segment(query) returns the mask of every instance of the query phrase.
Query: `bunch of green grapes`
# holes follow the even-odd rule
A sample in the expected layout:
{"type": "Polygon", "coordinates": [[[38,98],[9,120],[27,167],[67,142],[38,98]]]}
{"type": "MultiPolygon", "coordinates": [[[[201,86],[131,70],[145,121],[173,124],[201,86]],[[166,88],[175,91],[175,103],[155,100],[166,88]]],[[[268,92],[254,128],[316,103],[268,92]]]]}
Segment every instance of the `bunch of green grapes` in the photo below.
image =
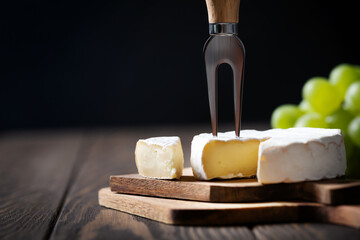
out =
{"type": "Polygon", "coordinates": [[[302,92],[303,99],[298,105],[292,104],[287,104],[277,107],[274,111],[271,118],[271,124],[273,128],[307,127],[324,128],[332,128],[341,129],[344,137],[347,159],[347,176],[360,178],[360,66],[348,64],[340,64],[331,71],[328,79],[323,77],[315,77],[308,80],[303,87],[302,92]]]}

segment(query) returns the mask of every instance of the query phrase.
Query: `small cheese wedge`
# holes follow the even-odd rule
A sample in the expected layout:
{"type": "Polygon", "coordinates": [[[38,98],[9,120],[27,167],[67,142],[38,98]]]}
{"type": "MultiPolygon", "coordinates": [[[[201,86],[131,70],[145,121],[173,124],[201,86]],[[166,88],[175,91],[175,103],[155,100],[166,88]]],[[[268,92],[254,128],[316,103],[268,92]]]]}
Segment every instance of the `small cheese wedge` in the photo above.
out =
{"type": "Polygon", "coordinates": [[[140,175],[146,177],[150,178],[167,179],[179,179],[182,174],[184,162],[183,152],[180,139],[179,137],[153,137],[155,138],[141,139],[137,142],[135,152],[135,159],[137,168],[140,175]]]}
{"type": "Polygon", "coordinates": [[[300,128],[294,128],[290,129],[273,129],[265,131],[245,130],[241,131],[240,138],[235,136],[235,132],[220,133],[215,137],[210,134],[201,134],[194,137],[192,142],[191,151],[191,165],[196,178],[202,180],[207,180],[215,178],[222,178],[247,177],[256,175],[259,182],[264,183],[296,182],[310,180],[319,180],[325,178],[333,178],[339,176],[344,175],[346,168],[346,159],[344,141],[340,130],[336,129],[300,128]]]}

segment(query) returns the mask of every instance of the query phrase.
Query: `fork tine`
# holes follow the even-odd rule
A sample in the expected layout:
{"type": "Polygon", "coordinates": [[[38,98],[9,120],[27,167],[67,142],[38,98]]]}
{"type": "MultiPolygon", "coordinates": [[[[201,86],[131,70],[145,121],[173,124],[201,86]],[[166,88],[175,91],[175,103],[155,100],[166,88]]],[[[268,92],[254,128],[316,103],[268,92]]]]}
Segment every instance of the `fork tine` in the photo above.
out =
{"type": "Polygon", "coordinates": [[[242,89],[243,83],[243,75],[245,56],[245,51],[241,40],[232,35],[223,35],[221,36],[211,36],[206,43],[204,47],[205,62],[208,88],[208,93],[210,109],[210,113],[212,126],[212,132],[214,136],[217,136],[217,130],[218,126],[217,121],[217,114],[218,106],[217,95],[218,73],[217,75],[218,66],[224,63],[230,65],[233,71],[234,83],[234,103],[235,125],[235,130],[236,136],[240,137],[241,121],[242,89]]]}
{"type": "Polygon", "coordinates": [[[241,121],[242,102],[243,94],[243,78],[244,70],[243,72],[244,66],[244,62],[243,60],[240,64],[239,62],[237,67],[232,67],[234,80],[234,103],[235,123],[235,130],[236,136],[240,137],[241,121]]]}
{"type": "Polygon", "coordinates": [[[218,103],[217,98],[218,94],[217,87],[217,81],[218,79],[217,74],[217,70],[218,66],[214,61],[208,60],[205,57],[206,72],[207,78],[208,94],[210,110],[211,123],[212,127],[212,132],[213,136],[217,136],[217,126],[218,128],[217,119],[217,115],[218,103]]]}
{"type": "Polygon", "coordinates": [[[209,102],[212,127],[212,132],[214,136],[217,136],[217,77],[218,79],[217,72],[218,66],[223,63],[229,64],[232,68],[234,80],[234,100],[235,122],[235,133],[239,138],[241,125],[241,111],[242,93],[245,51],[244,47],[240,39],[236,36],[238,32],[237,26],[238,24],[240,0],[206,0],[207,10],[208,10],[209,30],[210,37],[209,37],[204,46],[204,51],[207,77],[209,102]]]}

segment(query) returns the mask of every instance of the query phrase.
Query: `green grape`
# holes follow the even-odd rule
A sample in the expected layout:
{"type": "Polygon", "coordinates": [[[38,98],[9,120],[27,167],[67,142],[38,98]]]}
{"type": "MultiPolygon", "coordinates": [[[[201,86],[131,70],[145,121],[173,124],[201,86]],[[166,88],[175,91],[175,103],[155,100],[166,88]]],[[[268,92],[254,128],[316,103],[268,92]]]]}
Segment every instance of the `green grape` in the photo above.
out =
{"type": "Polygon", "coordinates": [[[348,110],[355,114],[360,113],[360,81],[357,81],[350,85],[347,91],[345,96],[345,100],[344,107],[348,110]]]}
{"type": "Polygon", "coordinates": [[[296,121],[295,127],[305,127],[322,128],[327,128],[328,126],[328,125],[323,116],[317,113],[307,113],[303,115],[296,121]]]}
{"type": "Polygon", "coordinates": [[[348,127],[348,134],[353,143],[357,146],[360,147],[360,116],[356,117],[350,122],[350,123],[348,127]]]}
{"type": "Polygon", "coordinates": [[[310,104],[312,109],[318,113],[325,116],[333,112],[338,109],[341,105],[342,99],[339,94],[335,87],[328,82],[326,78],[319,77],[315,77],[308,80],[303,87],[302,92],[303,98],[310,104]]]}
{"type": "Polygon", "coordinates": [[[310,112],[315,112],[314,109],[313,110],[311,106],[306,100],[302,100],[299,105],[299,109],[305,113],[310,112]]]}
{"type": "Polygon", "coordinates": [[[331,71],[329,78],[330,83],[334,85],[338,90],[342,99],[344,99],[345,94],[349,86],[354,82],[358,80],[360,80],[360,73],[356,67],[352,65],[348,64],[341,64],[337,66],[331,71]]]}
{"type": "Polygon", "coordinates": [[[325,119],[328,124],[329,129],[330,128],[341,129],[344,135],[345,134],[347,133],[349,123],[350,123],[354,116],[349,112],[341,108],[340,109],[328,116],[325,119]]]}
{"type": "Polygon", "coordinates": [[[299,108],[295,105],[290,104],[286,104],[280,106],[275,109],[271,117],[271,124],[272,128],[287,128],[294,127],[295,123],[297,120],[302,114],[302,113],[299,108]]]}

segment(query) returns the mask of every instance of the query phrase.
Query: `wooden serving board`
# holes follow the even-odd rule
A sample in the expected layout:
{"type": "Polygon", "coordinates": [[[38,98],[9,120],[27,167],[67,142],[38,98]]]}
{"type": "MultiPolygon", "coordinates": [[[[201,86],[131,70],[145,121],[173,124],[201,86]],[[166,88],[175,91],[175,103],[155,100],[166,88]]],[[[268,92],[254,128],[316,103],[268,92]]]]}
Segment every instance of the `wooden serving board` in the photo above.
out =
{"type": "Polygon", "coordinates": [[[195,225],[217,225],[240,224],[268,223],[281,222],[296,222],[311,221],[332,223],[345,225],[353,227],[360,228],[360,205],[338,206],[330,206],[318,203],[302,202],[273,202],[251,203],[216,203],[160,198],[116,193],[111,191],[110,188],[104,188],[99,191],[99,204],[102,206],[122,211],[168,224],[195,225]]]}
{"type": "Polygon", "coordinates": [[[225,180],[203,181],[199,181],[195,179],[190,168],[186,168],[180,180],[165,180],[145,178],[135,174],[110,176],[110,185],[111,191],[121,193],[170,198],[177,199],[192,200],[208,202],[219,202],[228,203],[235,202],[239,203],[244,202],[258,202],[281,201],[287,201],[292,200],[317,202],[331,205],[360,203],[360,180],[335,179],[329,180],[307,182],[293,183],[269,184],[264,185],[260,183],[254,178],[225,180]]]}

